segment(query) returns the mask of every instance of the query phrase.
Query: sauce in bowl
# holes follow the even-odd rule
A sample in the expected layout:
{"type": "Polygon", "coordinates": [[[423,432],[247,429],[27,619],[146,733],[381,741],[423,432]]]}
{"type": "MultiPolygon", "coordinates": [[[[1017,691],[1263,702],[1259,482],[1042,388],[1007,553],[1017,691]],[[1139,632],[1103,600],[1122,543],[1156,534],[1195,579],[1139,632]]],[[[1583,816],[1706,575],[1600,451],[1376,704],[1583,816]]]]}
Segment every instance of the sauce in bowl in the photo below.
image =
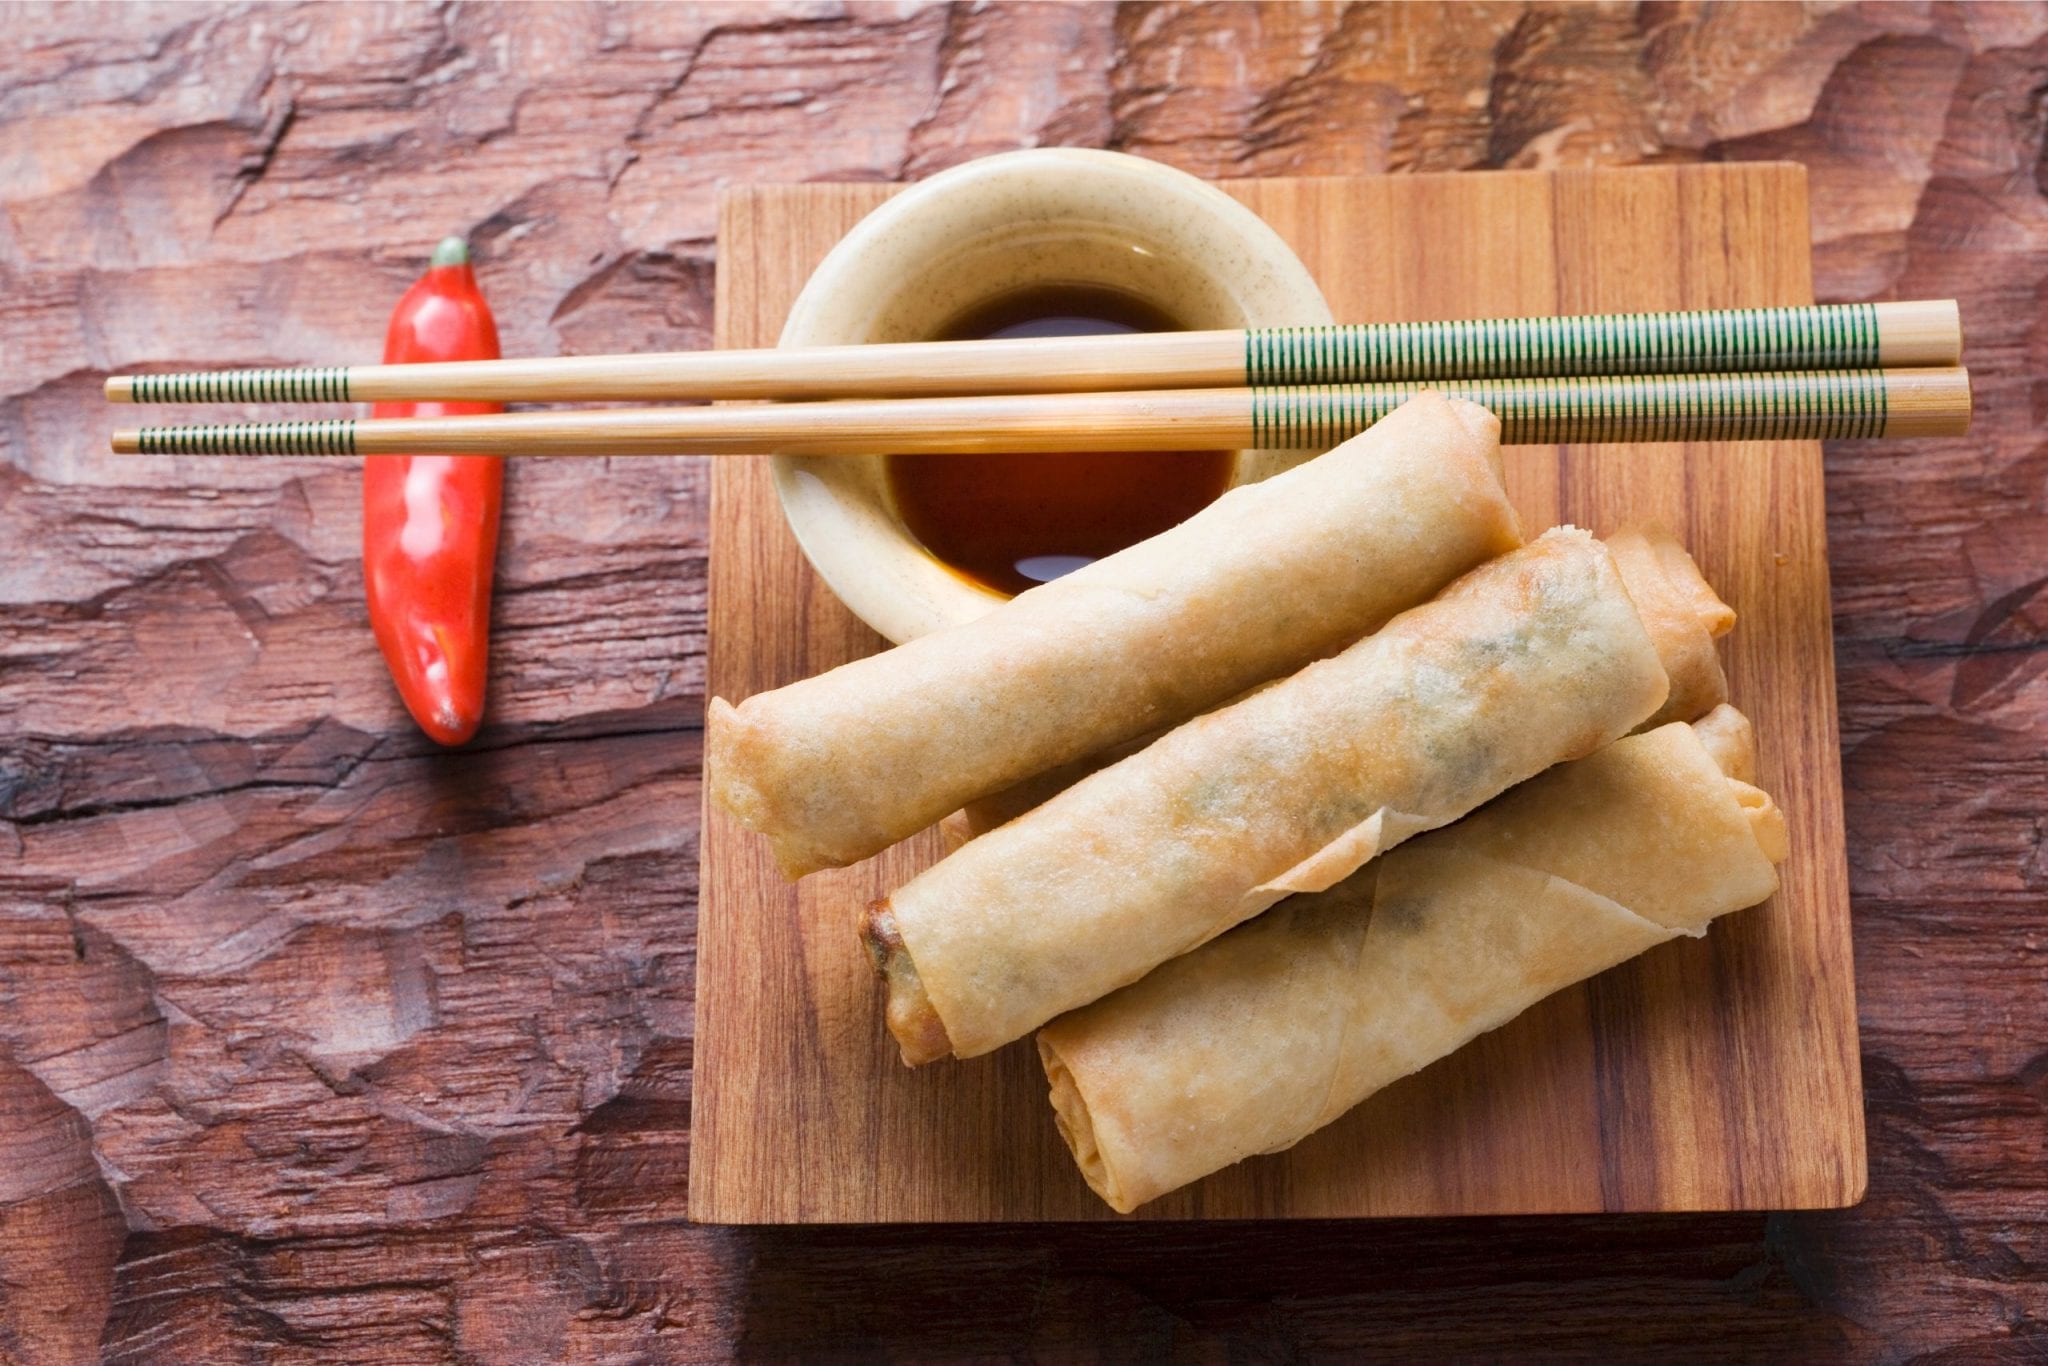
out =
{"type": "MultiPolygon", "coordinates": [[[[1078,452],[1050,454],[894,455],[886,458],[888,494],[905,526],[936,558],[966,578],[1001,594],[1014,595],[1172,527],[1221,495],[1231,480],[1234,452],[1078,452]]],[[[1135,295],[1095,285],[1039,286],[992,299],[950,322],[935,340],[1072,336],[1182,330],[1182,324],[1135,295]]]]}

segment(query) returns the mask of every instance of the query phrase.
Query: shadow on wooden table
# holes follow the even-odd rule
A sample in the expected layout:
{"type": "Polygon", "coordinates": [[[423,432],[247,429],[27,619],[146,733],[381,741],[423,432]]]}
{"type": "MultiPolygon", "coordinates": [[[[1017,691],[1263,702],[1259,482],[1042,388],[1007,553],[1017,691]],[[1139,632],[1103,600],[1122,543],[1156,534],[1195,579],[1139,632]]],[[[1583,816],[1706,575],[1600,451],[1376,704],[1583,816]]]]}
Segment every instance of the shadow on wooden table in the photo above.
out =
{"type": "Polygon", "coordinates": [[[1539,1218],[1313,1223],[781,1228],[722,1231],[732,1263],[743,1268],[730,1344],[742,1358],[875,1356],[1297,1359],[1351,1353],[1408,1358],[1564,1356],[1610,1360],[1684,1354],[1811,1359],[1868,1349],[1867,1335],[1834,1310],[1805,1253],[1833,1215],[1739,1215],[1539,1218]]]}

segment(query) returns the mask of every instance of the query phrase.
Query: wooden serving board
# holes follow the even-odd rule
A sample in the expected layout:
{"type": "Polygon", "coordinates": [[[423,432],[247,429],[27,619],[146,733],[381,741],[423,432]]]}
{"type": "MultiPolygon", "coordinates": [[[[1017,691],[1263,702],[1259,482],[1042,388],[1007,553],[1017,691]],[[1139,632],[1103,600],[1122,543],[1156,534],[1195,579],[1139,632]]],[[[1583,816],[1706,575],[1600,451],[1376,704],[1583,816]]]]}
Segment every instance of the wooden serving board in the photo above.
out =
{"type": "MultiPolygon", "coordinates": [[[[1509,486],[1529,533],[1566,520],[1607,532],[1629,520],[1658,519],[1680,533],[1741,620],[1724,647],[1734,696],[1759,728],[1762,779],[1790,817],[1792,851],[1778,896],[1562,994],[1373,1100],[1283,1155],[1255,1159],[1146,1207],[1137,1218],[1227,1218],[1835,1207],[1860,1200],[1866,1177],[1843,829],[1820,448],[1814,443],[1510,449],[1509,486]]],[[[856,910],[938,856],[931,832],[860,866],[785,884],[760,843],[707,804],[703,826],[690,1204],[693,1219],[712,1222],[1018,1221],[1115,1217],[1086,1189],[1053,1127],[1041,1068],[1028,1041],[973,1061],[908,1070],[899,1063],[854,926],[856,910]]],[[[1716,166],[1239,182],[1225,185],[1290,241],[1322,285],[1339,322],[1811,302],[1805,171],[1785,164],[1716,166]]],[[[721,459],[712,474],[710,692],[736,701],[883,647],[807,568],[779,513],[765,459],[721,459]]],[[[716,327],[719,346],[771,346],[807,273],[848,228],[895,190],[869,184],[737,188],[722,201],[716,327]]]]}

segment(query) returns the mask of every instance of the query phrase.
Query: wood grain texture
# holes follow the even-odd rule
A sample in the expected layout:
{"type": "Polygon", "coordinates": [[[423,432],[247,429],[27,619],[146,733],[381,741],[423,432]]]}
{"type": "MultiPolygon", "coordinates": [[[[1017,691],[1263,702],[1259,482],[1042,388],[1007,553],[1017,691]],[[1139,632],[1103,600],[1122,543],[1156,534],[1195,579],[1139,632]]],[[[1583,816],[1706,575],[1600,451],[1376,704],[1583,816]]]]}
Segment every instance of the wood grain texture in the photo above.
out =
{"type": "MultiPolygon", "coordinates": [[[[1734,698],[1758,723],[1762,781],[1788,811],[1793,851],[1774,900],[1554,998],[1278,1156],[1253,1160],[1144,1207],[1142,1218],[1262,1218],[1826,1207],[1854,1203],[1865,1183],[1819,446],[1780,444],[1518,448],[1506,452],[1510,491],[1530,532],[1566,520],[1604,532],[1646,517],[1676,530],[1739,616],[1726,652],[1734,698]]],[[[763,843],[709,805],[704,813],[691,1207],[694,1218],[733,1223],[1076,1219],[1106,1217],[1053,1130],[1042,1070],[1028,1041],[984,1058],[907,1071],[881,1022],[881,996],[852,928],[861,907],[894,890],[937,855],[929,834],[864,864],[784,884],[763,843]]],[[[1809,303],[1805,171],[1793,165],[1223,182],[1297,249],[1341,322],[1809,303]]],[[[782,520],[765,459],[724,459],[712,471],[709,691],[734,702],[882,647],[817,581],[782,520]]],[[[725,347],[768,345],[814,264],[888,188],[805,186],[729,190],[722,222],[716,339],[725,347]]]]}
{"type": "Polygon", "coordinates": [[[2024,1360],[2048,1339],[2048,980],[2042,811],[2048,807],[2047,197],[2048,10],[2039,5],[1490,5],[501,7],[139,5],[34,7],[0,29],[0,1026],[0,1358],[35,1362],[697,1360],[841,1357],[1747,1359],[2024,1360]],[[717,185],[758,179],[899,181],[1014,145],[1118,146],[1214,178],[1780,158],[1808,165],[1819,298],[1960,298],[1979,400],[1971,438],[1825,451],[1870,1186],[1861,1206],[1833,1213],[1302,1224],[735,1230],[686,1223],[696,794],[709,470],[695,462],[622,462],[603,473],[511,469],[485,764],[429,754],[390,695],[360,610],[354,471],[323,462],[195,462],[148,472],[105,460],[101,377],[143,359],[188,368],[375,357],[388,307],[443,232],[468,229],[511,352],[701,347],[710,340],[717,185]],[[294,1060],[363,997],[364,913],[440,915],[465,957],[419,959],[437,1004],[407,1041],[317,1076],[294,1060]],[[671,819],[640,853],[605,828],[645,804],[671,819]]]}

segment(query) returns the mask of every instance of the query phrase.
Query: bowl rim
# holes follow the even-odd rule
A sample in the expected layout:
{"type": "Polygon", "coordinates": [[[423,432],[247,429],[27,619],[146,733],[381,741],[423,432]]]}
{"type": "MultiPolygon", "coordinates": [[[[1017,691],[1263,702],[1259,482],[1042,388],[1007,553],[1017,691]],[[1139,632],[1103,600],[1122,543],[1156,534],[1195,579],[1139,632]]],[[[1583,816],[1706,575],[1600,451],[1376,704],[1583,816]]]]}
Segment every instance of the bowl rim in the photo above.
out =
{"type": "MultiPolygon", "coordinates": [[[[1269,274],[1285,315],[1248,317],[1247,326],[1305,326],[1334,321],[1317,282],[1279,233],[1249,208],[1209,182],[1172,166],[1129,154],[1093,148],[1030,148],[977,158],[910,185],[875,208],[841,238],[817,265],[792,305],[777,344],[783,348],[834,343],[815,334],[834,301],[899,232],[941,204],[964,195],[985,193],[988,183],[1054,166],[1143,187],[1151,195],[1165,194],[1207,219],[1207,231],[1219,240],[1232,242],[1269,274]]],[[[849,534],[845,516],[826,516],[821,501],[805,483],[809,458],[772,455],[771,470],[785,522],[813,569],[849,610],[895,644],[970,619],[970,614],[945,614],[936,604],[911,601],[873,570],[867,537],[849,534]]],[[[904,546],[974,593],[956,595],[956,602],[982,601],[976,615],[1008,601],[938,561],[898,525],[904,546]]]]}

